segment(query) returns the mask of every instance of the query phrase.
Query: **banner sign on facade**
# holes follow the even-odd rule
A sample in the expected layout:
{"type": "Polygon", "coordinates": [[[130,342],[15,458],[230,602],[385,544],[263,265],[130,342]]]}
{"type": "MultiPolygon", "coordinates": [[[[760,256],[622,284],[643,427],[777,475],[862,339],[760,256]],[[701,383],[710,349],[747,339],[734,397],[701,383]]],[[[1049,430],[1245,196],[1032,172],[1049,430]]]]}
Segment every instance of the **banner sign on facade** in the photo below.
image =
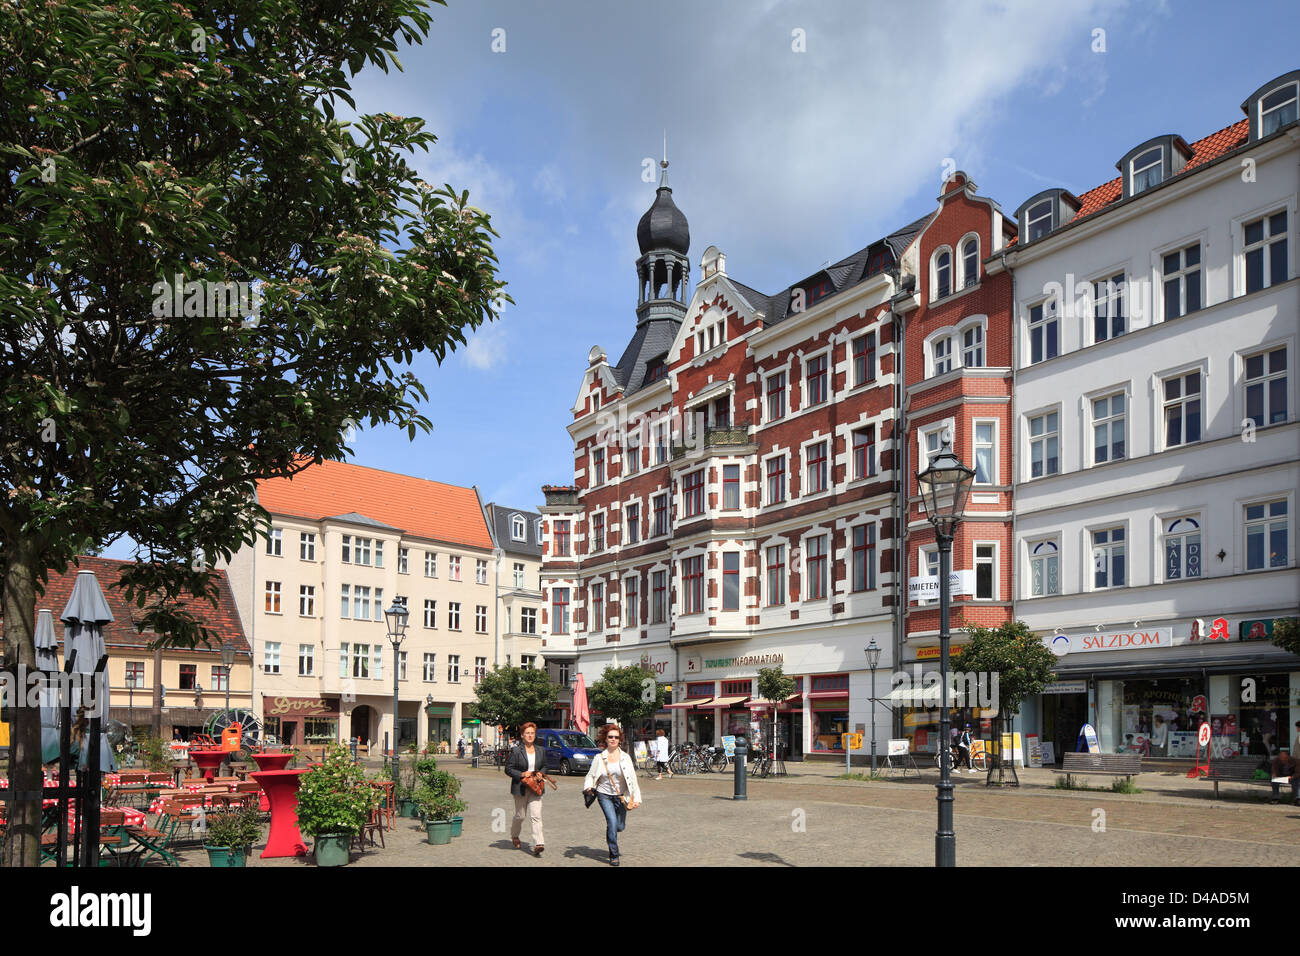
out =
{"type": "Polygon", "coordinates": [[[1140,630],[1112,632],[1089,632],[1071,635],[1056,634],[1044,637],[1042,642],[1060,656],[1066,653],[1097,652],[1165,648],[1173,646],[1173,628],[1144,628],[1140,630]],[[1063,640],[1068,641],[1068,651],[1062,646],[1063,640]]]}
{"type": "Polygon", "coordinates": [[[332,699],[279,697],[269,699],[264,705],[266,717],[287,717],[301,716],[306,717],[329,716],[338,716],[337,701],[332,699]]]}
{"type": "MultiPolygon", "coordinates": [[[[940,595],[939,576],[925,576],[908,578],[908,601],[938,600],[940,595]]],[[[973,595],[975,591],[975,570],[952,570],[950,574],[950,594],[955,595],[973,595]]]]}

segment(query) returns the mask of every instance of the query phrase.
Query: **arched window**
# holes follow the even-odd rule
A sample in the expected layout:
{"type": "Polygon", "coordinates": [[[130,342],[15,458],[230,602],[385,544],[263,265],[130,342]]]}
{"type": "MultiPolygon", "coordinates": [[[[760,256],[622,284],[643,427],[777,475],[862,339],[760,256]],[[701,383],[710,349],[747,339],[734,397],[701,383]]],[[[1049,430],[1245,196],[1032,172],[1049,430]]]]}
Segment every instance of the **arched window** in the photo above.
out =
{"type": "Polygon", "coordinates": [[[961,248],[962,264],[962,288],[970,287],[979,281],[979,245],[978,238],[972,237],[963,243],[961,248]]]}
{"type": "Polygon", "coordinates": [[[1198,520],[1192,517],[1183,517],[1167,521],[1164,540],[1165,554],[1165,580],[1178,580],[1188,578],[1197,578],[1201,576],[1201,528],[1198,520]]]}
{"type": "Polygon", "coordinates": [[[952,259],[951,252],[946,247],[935,255],[934,298],[938,299],[948,296],[952,290],[952,259]]]}
{"type": "Polygon", "coordinates": [[[516,514],[512,516],[512,527],[511,536],[513,541],[525,541],[526,537],[526,528],[525,519],[520,515],[516,514]]]}

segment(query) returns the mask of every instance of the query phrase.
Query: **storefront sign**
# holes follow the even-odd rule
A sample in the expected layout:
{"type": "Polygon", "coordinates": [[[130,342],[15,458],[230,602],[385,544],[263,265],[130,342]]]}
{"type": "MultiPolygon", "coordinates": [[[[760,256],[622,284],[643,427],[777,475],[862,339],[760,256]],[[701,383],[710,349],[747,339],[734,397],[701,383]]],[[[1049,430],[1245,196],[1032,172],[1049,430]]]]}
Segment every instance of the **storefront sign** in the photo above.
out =
{"type": "Polygon", "coordinates": [[[1029,734],[1025,737],[1028,754],[1028,767],[1041,768],[1043,764],[1043,754],[1039,736],[1036,734],[1029,734]]]}
{"type": "Polygon", "coordinates": [[[702,672],[703,668],[702,663],[702,658],[697,655],[686,657],[684,661],[684,673],[688,675],[698,674],[702,672]]]}
{"type": "Polygon", "coordinates": [[[275,697],[265,704],[265,715],[269,717],[306,717],[337,716],[337,701],[331,699],[275,697]]]}
{"type": "MultiPolygon", "coordinates": [[[[1271,640],[1273,635],[1274,619],[1265,619],[1263,620],[1249,620],[1241,622],[1239,626],[1240,640],[1271,640]]],[[[1297,619],[1292,617],[1281,619],[1294,623],[1297,619]]]]}
{"type": "Polygon", "coordinates": [[[1090,723],[1085,723],[1080,731],[1078,743],[1086,744],[1087,752],[1094,753],[1100,753],[1100,747],[1098,737],[1095,729],[1090,723]]]}
{"type": "Polygon", "coordinates": [[[1071,635],[1057,634],[1044,637],[1042,642],[1061,657],[1066,653],[1097,652],[1163,648],[1170,648],[1173,644],[1173,628],[1150,628],[1131,631],[1111,632],[1087,632],[1071,635]],[[1068,650],[1064,644],[1068,640],[1068,650]]]}
{"type": "Polygon", "coordinates": [[[1204,619],[1194,619],[1191,623],[1190,630],[1189,643],[1212,641],[1227,641],[1231,639],[1228,622],[1223,618],[1218,618],[1208,622],[1204,619]]]}
{"type": "Polygon", "coordinates": [[[783,664],[784,660],[783,654],[779,653],[772,654],[750,655],[726,658],[703,659],[703,669],[722,669],[743,666],[767,666],[783,664]]]}
{"type": "MultiPolygon", "coordinates": [[[[908,601],[938,600],[940,596],[939,576],[922,576],[908,579],[908,601]]],[[[971,570],[952,570],[950,574],[950,594],[955,595],[973,595],[975,591],[975,572],[971,570]]]]}
{"type": "Polygon", "coordinates": [[[661,658],[646,652],[641,655],[639,662],[642,669],[649,671],[660,677],[664,676],[668,670],[669,660],[667,656],[661,658]]]}
{"type": "MultiPolygon", "coordinates": [[[[926,647],[918,648],[916,655],[917,660],[934,659],[938,659],[940,655],[940,647],[926,647]]],[[[960,654],[965,645],[950,645],[949,658],[956,657],[960,654]]]]}
{"type": "Polygon", "coordinates": [[[1077,680],[1075,681],[1061,681],[1052,683],[1045,686],[1041,693],[1046,694],[1065,694],[1086,693],[1087,689],[1087,684],[1086,680],[1077,680]]]}

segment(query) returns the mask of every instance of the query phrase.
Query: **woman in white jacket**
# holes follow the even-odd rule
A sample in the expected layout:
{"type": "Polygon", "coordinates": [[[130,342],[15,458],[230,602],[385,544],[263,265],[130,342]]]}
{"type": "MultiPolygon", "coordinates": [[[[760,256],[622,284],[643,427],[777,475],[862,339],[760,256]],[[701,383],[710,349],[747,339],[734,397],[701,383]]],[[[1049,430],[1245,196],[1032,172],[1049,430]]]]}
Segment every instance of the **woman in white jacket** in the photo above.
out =
{"type": "Polygon", "coordinates": [[[625,830],[627,811],[640,806],[641,796],[635,767],[629,755],[620,749],[623,733],[617,724],[602,725],[597,734],[597,744],[605,749],[594,759],[584,782],[584,793],[595,793],[606,819],[607,829],[606,835],[611,865],[619,866],[618,832],[625,830]]]}

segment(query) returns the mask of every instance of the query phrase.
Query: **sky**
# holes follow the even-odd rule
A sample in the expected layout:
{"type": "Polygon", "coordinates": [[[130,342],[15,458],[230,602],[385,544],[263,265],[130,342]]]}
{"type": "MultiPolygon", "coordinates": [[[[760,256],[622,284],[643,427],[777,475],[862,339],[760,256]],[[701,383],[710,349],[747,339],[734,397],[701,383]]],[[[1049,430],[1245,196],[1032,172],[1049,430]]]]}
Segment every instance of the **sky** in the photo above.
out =
{"type": "Polygon", "coordinates": [[[1059,185],[1079,194],[1116,176],[1115,162],[1137,143],[1171,131],[1191,142],[1243,118],[1240,105],[1258,85],[1300,66],[1300,8],[1293,3],[1125,2],[843,2],[836,0],[611,3],[606,0],[448,0],[423,44],[398,50],[404,72],[363,69],[353,81],[359,111],[423,117],[440,141],[413,161],[426,180],[470,191],[470,201],[492,215],[501,273],[515,302],[440,366],[428,355],[412,366],[428,389],[432,434],[362,429],[350,443],[357,463],[479,489],[483,500],[526,509],[542,504],[541,485],[572,482],[573,448],[565,429],[593,344],[615,363],[635,331],[637,221],[652,202],[665,135],[674,200],[690,221],[692,289],[704,248],[716,244],[727,256],[728,274],[762,292],[773,293],[932,210],[945,173],[961,168],[1008,214],[1038,190],[1059,185]]]}

